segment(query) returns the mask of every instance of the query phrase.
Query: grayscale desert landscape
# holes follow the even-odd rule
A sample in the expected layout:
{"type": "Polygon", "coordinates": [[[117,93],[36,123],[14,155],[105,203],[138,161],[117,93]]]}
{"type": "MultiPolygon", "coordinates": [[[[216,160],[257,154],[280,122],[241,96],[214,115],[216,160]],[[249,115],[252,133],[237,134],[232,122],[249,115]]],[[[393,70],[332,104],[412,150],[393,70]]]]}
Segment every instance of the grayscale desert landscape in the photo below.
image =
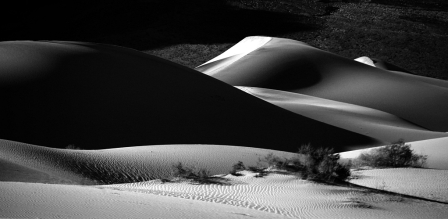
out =
{"type": "MultiPolygon", "coordinates": [[[[60,5],[33,4],[16,11],[18,15],[37,15],[36,9],[44,13],[34,21],[19,16],[3,28],[8,32],[0,40],[0,218],[338,218],[446,218],[448,214],[448,83],[447,49],[444,42],[448,42],[448,5],[440,1],[387,1],[249,0],[224,0],[213,3],[197,0],[190,2],[149,0],[85,5],[83,1],[64,11],[60,5]],[[66,25],[59,27],[52,22],[62,18],[66,25]]],[[[12,16],[14,9],[4,16],[12,16]]]]}

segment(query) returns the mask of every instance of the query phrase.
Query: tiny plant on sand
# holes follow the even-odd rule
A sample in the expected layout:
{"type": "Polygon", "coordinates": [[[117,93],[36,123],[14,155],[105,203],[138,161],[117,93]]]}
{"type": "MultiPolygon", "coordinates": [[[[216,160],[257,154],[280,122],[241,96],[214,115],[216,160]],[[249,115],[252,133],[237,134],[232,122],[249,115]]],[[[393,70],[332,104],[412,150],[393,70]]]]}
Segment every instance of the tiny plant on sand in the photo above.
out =
{"type": "Polygon", "coordinates": [[[205,184],[225,184],[222,182],[222,178],[215,176],[211,176],[210,171],[207,170],[203,168],[198,170],[196,169],[197,168],[184,166],[181,162],[177,162],[179,163],[172,165],[173,171],[173,176],[178,178],[191,180],[196,183],[205,184]]]}
{"type": "Polygon", "coordinates": [[[366,153],[362,153],[357,159],[358,165],[363,166],[368,166],[382,168],[387,168],[410,167],[417,167],[421,168],[425,166],[427,158],[427,155],[419,155],[414,153],[409,144],[405,144],[405,142],[400,139],[399,141],[383,147],[375,149],[373,149],[366,153]]]}
{"type": "Polygon", "coordinates": [[[231,174],[235,176],[241,176],[241,174],[237,172],[247,169],[246,168],[243,162],[242,161],[238,161],[237,163],[233,165],[232,170],[231,169],[230,174],[231,174]]]}

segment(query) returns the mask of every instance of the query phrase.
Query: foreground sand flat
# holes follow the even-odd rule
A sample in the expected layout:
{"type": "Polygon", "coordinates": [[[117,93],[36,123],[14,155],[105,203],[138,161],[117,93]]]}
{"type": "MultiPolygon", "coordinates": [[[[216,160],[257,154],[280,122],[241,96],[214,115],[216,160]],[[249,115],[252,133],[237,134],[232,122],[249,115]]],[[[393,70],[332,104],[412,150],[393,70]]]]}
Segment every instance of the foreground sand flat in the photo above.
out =
{"type": "Polygon", "coordinates": [[[396,168],[392,169],[381,169],[361,170],[353,172],[355,178],[350,181],[351,183],[377,189],[424,198],[448,203],[448,188],[447,184],[448,180],[448,170],[425,169],[407,168],[396,168]]]}
{"type": "Polygon", "coordinates": [[[86,218],[191,218],[207,218],[213,214],[213,218],[245,218],[249,217],[262,218],[444,218],[448,213],[448,205],[381,194],[377,194],[358,189],[316,184],[301,180],[294,176],[273,174],[263,178],[255,178],[251,174],[241,177],[227,177],[232,185],[194,185],[187,183],[163,183],[159,181],[103,186],[54,185],[44,184],[9,182],[0,182],[0,190],[2,194],[0,198],[0,217],[86,218]]]}
{"type": "MultiPolygon", "coordinates": [[[[302,180],[296,176],[278,173],[273,173],[265,177],[257,178],[254,173],[245,171],[239,177],[226,174],[239,159],[249,165],[257,165],[258,159],[270,153],[283,157],[291,157],[295,154],[285,152],[244,147],[209,145],[170,145],[133,147],[99,150],[79,150],[57,149],[31,145],[16,142],[2,141],[0,160],[17,166],[8,165],[13,171],[1,170],[2,178],[0,185],[0,210],[0,217],[35,217],[54,218],[58,217],[75,218],[121,218],[125,217],[140,218],[154,217],[165,218],[177,218],[195,215],[199,218],[205,218],[216,212],[216,218],[241,218],[249,216],[260,218],[432,218],[443,218],[448,212],[448,205],[444,204],[392,195],[377,193],[364,189],[318,184],[302,180]],[[178,161],[201,168],[209,169],[214,173],[221,173],[223,184],[214,184],[208,185],[192,183],[188,181],[168,182],[147,179],[168,176],[172,164],[178,161]],[[127,183],[97,186],[64,185],[60,183],[79,184],[109,183],[118,180],[136,183],[127,183]],[[56,183],[60,184],[45,184],[32,182],[56,183]],[[44,173],[52,177],[42,177],[44,173]],[[13,176],[22,175],[20,179],[13,176]]],[[[365,176],[354,180],[354,183],[376,189],[385,181],[386,190],[439,201],[447,200],[448,193],[437,192],[444,189],[448,174],[446,170],[421,169],[417,170],[400,169],[383,171],[356,173],[365,176]],[[417,178],[412,171],[418,171],[417,178]],[[429,186],[428,181],[434,182],[429,186]]]]}

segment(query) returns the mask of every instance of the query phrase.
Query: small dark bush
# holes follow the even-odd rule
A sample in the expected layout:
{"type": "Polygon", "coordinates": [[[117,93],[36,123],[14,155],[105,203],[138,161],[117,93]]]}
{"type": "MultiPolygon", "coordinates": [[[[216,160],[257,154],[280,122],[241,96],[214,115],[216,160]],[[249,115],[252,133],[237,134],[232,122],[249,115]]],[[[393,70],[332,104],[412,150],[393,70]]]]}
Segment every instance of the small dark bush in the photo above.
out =
{"type": "Polygon", "coordinates": [[[350,167],[347,165],[343,165],[337,162],[340,158],[339,154],[334,154],[334,150],[331,148],[314,148],[308,144],[300,147],[298,151],[298,155],[302,157],[301,162],[296,160],[295,164],[296,168],[301,174],[303,179],[307,179],[319,181],[332,182],[337,180],[346,181],[350,176],[350,167]]]}
{"type": "Polygon", "coordinates": [[[424,167],[426,163],[427,156],[423,155],[419,155],[414,153],[409,144],[405,144],[404,140],[400,140],[387,146],[372,150],[366,153],[362,153],[358,158],[358,162],[362,165],[374,167],[385,168],[389,167],[393,168],[404,167],[424,167]]]}
{"type": "Polygon", "coordinates": [[[287,163],[288,161],[287,159],[283,159],[277,156],[276,156],[271,152],[272,153],[268,153],[265,157],[261,158],[259,158],[259,162],[266,163],[268,166],[268,168],[272,168],[283,169],[287,163]]]}
{"type": "Polygon", "coordinates": [[[233,165],[232,170],[231,169],[230,174],[234,175],[235,176],[240,176],[242,175],[237,172],[247,169],[246,168],[243,162],[242,161],[238,161],[237,163],[233,165]]]}
{"type": "Polygon", "coordinates": [[[178,164],[173,165],[173,176],[176,177],[187,179],[189,179],[195,182],[203,184],[223,184],[223,182],[219,181],[222,179],[219,177],[211,176],[210,172],[206,169],[202,169],[196,170],[196,168],[192,167],[188,167],[184,166],[181,162],[176,163],[178,164]]]}

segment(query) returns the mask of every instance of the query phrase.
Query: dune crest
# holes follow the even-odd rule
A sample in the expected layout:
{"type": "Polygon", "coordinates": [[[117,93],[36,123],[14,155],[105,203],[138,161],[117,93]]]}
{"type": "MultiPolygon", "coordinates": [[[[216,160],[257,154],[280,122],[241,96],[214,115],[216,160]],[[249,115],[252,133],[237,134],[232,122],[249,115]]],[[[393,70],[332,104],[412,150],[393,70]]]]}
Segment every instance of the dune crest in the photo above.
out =
{"type": "MultiPolygon", "coordinates": [[[[86,149],[95,149],[158,144],[205,144],[238,145],[289,151],[294,151],[298,145],[310,142],[325,145],[332,145],[342,151],[351,146],[358,145],[378,145],[379,143],[369,137],[337,128],[293,113],[269,104],[212,77],[174,63],[130,49],[113,46],[76,42],[49,42],[15,41],[0,43],[0,97],[2,104],[0,111],[0,138],[33,144],[59,148],[63,148],[70,144],[86,149]],[[328,138],[323,139],[316,134],[317,130],[328,132],[328,138]]],[[[269,38],[257,38],[249,49],[255,49],[267,42],[269,38]]],[[[230,56],[242,50],[237,48],[230,56]]]]}
{"type": "MultiPolygon", "coordinates": [[[[229,65],[223,65],[219,70],[214,72],[212,76],[233,86],[242,86],[266,88],[293,92],[367,107],[389,113],[430,130],[444,132],[448,131],[448,118],[445,114],[448,110],[448,90],[446,86],[448,82],[435,79],[424,79],[400,72],[376,68],[318,49],[297,41],[279,38],[272,38],[267,43],[229,65]]],[[[207,65],[203,65],[196,70],[207,72],[207,65]]],[[[245,40],[240,43],[245,44],[245,40]]]]}

